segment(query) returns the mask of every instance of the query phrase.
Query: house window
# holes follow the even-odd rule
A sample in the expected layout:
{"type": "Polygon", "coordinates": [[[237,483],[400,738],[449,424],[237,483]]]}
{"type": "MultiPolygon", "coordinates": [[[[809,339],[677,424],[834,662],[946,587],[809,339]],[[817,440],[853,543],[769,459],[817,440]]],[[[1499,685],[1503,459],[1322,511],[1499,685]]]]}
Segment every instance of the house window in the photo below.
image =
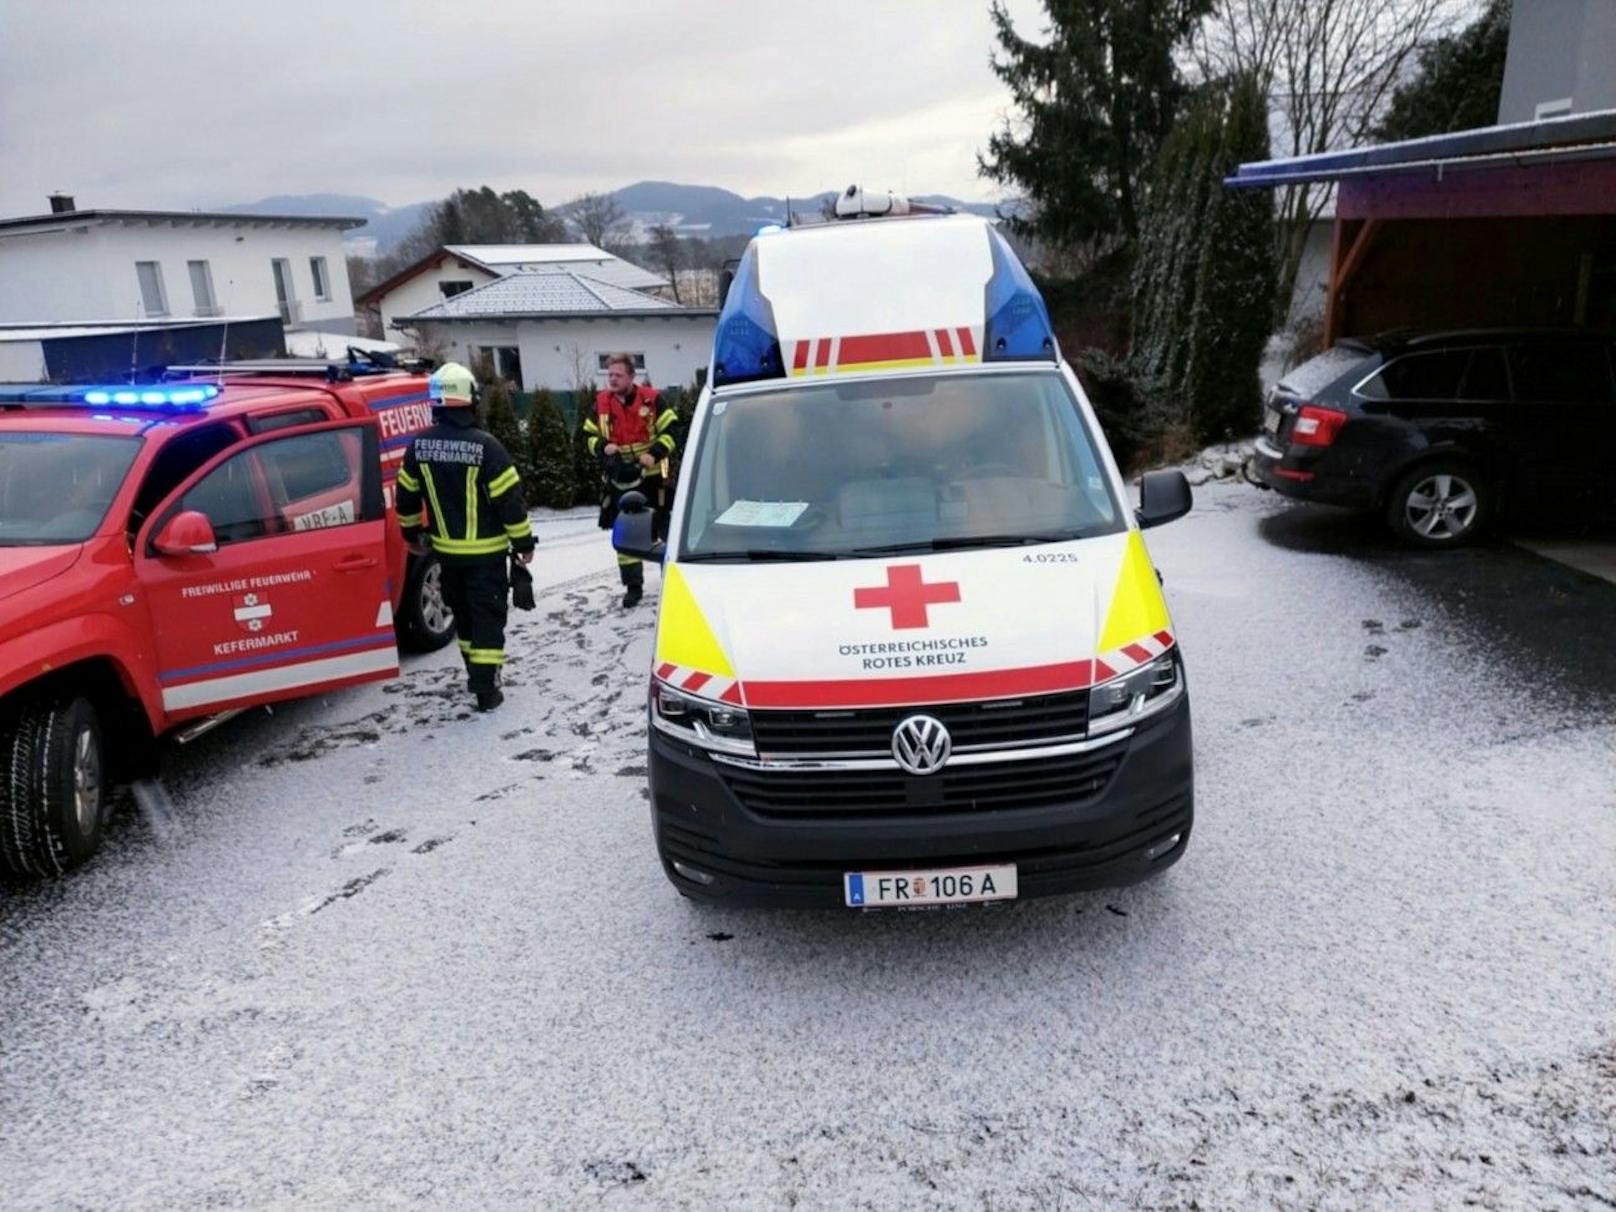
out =
{"type": "Polygon", "coordinates": [[[519,348],[514,346],[478,346],[476,352],[479,357],[488,359],[494,373],[498,378],[512,382],[520,388],[523,384],[519,348]]]}
{"type": "MultiPolygon", "coordinates": [[[[608,369],[608,361],[612,354],[607,352],[597,353],[598,369],[604,374],[608,369]]],[[[645,369],[645,355],[641,353],[633,353],[631,355],[637,373],[643,373],[645,369]]]]}
{"type": "Polygon", "coordinates": [[[155,261],[137,261],[136,266],[144,314],[148,316],[167,316],[168,310],[160,264],[155,261]]]}
{"type": "Polygon", "coordinates": [[[285,259],[272,259],[272,268],[276,297],[282,322],[288,324],[298,322],[301,317],[295,294],[290,261],[285,259]]]}
{"type": "Polygon", "coordinates": [[[316,299],[320,301],[329,301],[331,296],[326,258],[322,256],[310,257],[310,265],[316,299]]]}
{"type": "Polygon", "coordinates": [[[195,307],[195,315],[204,317],[219,315],[220,311],[215,297],[209,262],[205,260],[192,260],[187,263],[195,307]]]}
{"type": "Polygon", "coordinates": [[[439,283],[440,292],[443,298],[450,298],[470,290],[473,284],[468,280],[447,280],[439,283]]]}

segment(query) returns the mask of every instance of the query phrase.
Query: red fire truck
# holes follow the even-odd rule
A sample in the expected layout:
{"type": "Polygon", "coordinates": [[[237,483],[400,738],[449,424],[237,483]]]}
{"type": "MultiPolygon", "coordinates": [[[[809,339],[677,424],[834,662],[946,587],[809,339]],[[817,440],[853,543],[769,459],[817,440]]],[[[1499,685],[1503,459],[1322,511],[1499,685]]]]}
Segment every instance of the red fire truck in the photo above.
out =
{"type": "Polygon", "coordinates": [[[0,863],[14,872],[54,876],[88,859],[101,843],[112,784],[151,772],[158,737],[188,740],[247,707],[394,676],[399,649],[433,650],[453,635],[435,562],[408,552],[392,514],[392,484],[411,434],[431,423],[425,376],[367,364],[273,361],[185,370],[153,385],[0,386],[0,863]]]}

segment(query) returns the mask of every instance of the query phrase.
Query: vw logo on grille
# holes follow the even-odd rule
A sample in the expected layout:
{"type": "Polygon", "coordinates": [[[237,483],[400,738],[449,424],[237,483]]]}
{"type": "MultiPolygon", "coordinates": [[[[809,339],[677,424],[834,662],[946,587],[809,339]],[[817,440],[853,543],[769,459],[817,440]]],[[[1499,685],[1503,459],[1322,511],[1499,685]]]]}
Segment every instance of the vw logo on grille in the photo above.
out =
{"type": "Polygon", "coordinates": [[[892,747],[894,758],[903,770],[914,775],[929,775],[941,768],[948,760],[952,747],[951,736],[942,722],[928,715],[914,715],[904,719],[894,729],[892,747]]]}

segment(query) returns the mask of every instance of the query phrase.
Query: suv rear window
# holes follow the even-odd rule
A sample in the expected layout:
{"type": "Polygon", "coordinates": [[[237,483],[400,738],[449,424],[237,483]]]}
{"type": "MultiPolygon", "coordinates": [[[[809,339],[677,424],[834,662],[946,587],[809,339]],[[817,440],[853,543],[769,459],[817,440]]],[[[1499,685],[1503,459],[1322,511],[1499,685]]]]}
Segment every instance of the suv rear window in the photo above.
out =
{"type": "Polygon", "coordinates": [[[1449,400],[1458,398],[1460,384],[1470,360],[1470,350],[1451,350],[1398,356],[1356,389],[1357,393],[1366,398],[1388,400],[1449,400]]]}

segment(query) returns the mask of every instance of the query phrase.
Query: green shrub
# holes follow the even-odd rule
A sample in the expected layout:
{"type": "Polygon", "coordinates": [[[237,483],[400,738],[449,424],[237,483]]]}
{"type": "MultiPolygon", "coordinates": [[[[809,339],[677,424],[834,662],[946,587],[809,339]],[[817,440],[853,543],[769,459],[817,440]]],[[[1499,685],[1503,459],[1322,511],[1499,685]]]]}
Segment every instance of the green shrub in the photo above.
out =
{"type": "Polygon", "coordinates": [[[566,426],[551,394],[545,389],[534,394],[529,420],[527,449],[531,470],[529,503],[558,509],[570,507],[574,503],[577,491],[577,481],[570,441],[566,426]]]}

